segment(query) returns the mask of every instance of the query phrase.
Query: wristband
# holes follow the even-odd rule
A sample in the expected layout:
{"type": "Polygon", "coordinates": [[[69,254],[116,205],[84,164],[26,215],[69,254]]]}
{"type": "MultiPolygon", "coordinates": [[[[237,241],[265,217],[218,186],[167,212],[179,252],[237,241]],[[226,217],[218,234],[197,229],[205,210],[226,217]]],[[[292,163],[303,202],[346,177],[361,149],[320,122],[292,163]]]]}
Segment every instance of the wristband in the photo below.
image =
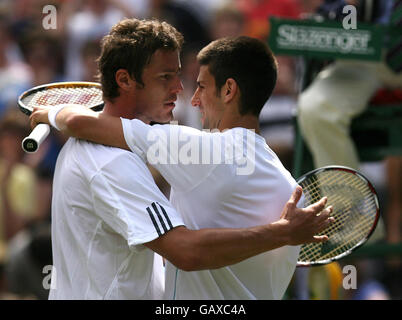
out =
{"type": "Polygon", "coordinates": [[[59,131],[60,131],[60,128],[57,126],[56,121],[56,117],[59,112],[68,105],[64,104],[62,104],[51,108],[50,109],[48,112],[48,118],[50,125],[59,131]]]}

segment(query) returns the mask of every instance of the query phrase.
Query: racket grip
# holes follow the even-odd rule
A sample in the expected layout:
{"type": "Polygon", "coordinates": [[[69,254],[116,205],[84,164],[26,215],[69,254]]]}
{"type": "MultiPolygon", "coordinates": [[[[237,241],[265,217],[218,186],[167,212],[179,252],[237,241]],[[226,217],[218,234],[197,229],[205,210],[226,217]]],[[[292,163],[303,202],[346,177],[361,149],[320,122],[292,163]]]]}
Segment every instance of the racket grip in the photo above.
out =
{"type": "Polygon", "coordinates": [[[36,126],[28,137],[24,138],[22,142],[22,148],[25,152],[32,153],[36,152],[38,149],[40,145],[49,134],[50,132],[50,126],[47,124],[41,123],[36,126]]]}

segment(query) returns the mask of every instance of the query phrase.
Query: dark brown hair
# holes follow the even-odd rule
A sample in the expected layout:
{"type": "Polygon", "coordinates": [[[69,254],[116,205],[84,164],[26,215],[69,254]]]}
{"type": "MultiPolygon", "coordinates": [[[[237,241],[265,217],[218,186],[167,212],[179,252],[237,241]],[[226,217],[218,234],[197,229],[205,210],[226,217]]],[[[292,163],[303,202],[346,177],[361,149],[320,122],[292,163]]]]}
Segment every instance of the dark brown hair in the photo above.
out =
{"type": "Polygon", "coordinates": [[[240,90],[241,95],[240,102],[239,111],[241,115],[252,114],[258,116],[262,108],[271,95],[276,83],[277,75],[277,63],[273,54],[267,45],[258,39],[244,36],[218,39],[212,42],[200,51],[197,57],[200,64],[208,66],[210,72],[214,78],[218,94],[225,83],[227,79],[231,78],[235,80],[240,90]]]}
{"type": "Polygon", "coordinates": [[[102,85],[104,98],[111,100],[119,95],[118,86],[115,80],[115,74],[118,69],[126,69],[132,78],[140,84],[144,85],[142,81],[142,73],[145,66],[149,63],[152,56],[158,49],[173,50],[181,50],[183,42],[183,37],[174,27],[167,23],[154,20],[124,19],[111,28],[110,33],[103,38],[101,44],[101,54],[98,60],[99,70],[98,78],[102,85]]]}

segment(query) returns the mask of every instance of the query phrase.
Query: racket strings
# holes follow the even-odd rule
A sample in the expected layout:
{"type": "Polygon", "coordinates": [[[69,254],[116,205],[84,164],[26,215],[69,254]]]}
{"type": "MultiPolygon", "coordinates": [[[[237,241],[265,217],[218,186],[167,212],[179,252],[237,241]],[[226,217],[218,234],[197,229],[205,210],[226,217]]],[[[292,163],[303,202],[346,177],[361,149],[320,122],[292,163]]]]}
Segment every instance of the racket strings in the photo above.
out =
{"type": "MultiPolygon", "coordinates": [[[[329,178],[327,184],[323,181],[325,188],[317,188],[318,184],[316,183],[309,185],[309,192],[320,196],[320,197],[316,196],[312,197],[311,198],[312,203],[318,200],[323,195],[320,194],[325,193],[329,198],[329,203],[337,203],[339,204],[344,203],[343,211],[346,212],[351,210],[352,202],[353,204],[353,199],[350,199],[351,194],[339,194],[339,180],[343,177],[339,177],[331,181],[329,178]],[[331,184],[337,183],[338,188],[334,188],[331,184]],[[349,197],[349,201],[345,201],[344,199],[346,196],[349,197]]],[[[338,227],[343,225],[346,220],[344,218],[340,218],[340,219],[331,224],[330,229],[337,229],[338,227]]],[[[349,185],[354,188],[351,190],[355,192],[360,187],[356,184],[360,182],[360,179],[354,179],[349,185]]],[[[357,195],[357,199],[358,198],[362,199],[364,196],[368,196],[372,193],[369,190],[365,190],[365,193],[357,195]]],[[[345,218],[349,216],[344,215],[345,218]]],[[[354,197],[356,198],[356,193],[354,197]]],[[[339,212],[341,208],[340,206],[339,211],[339,212]]]]}
{"type": "Polygon", "coordinates": [[[334,257],[358,245],[369,233],[376,218],[377,208],[377,203],[375,198],[369,189],[366,182],[356,175],[345,171],[324,171],[318,173],[310,179],[307,179],[301,183],[305,196],[305,205],[309,205],[315,202],[320,198],[324,196],[328,196],[328,205],[332,205],[334,209],[332,215],[336,221],[320,234],[326,234],[330,237],[327,243],[312,243],[303,245],[300,254],[299,261],[315,261],[334,257]]]}
{"type": "Polygon", "coordinates": [[[35,92],[23,98],[22,101],[27,107],[33,109],[34,106],[53,106],[63,104],[77,104],[89,107],[95,106],[101,104],[103,101],[102,95],[102,91],[99,87],[95,86],[61,86],[57,87],[35,92]]]}
{"type": "MultiPolygon", "coordinates": [[[[341,210],[337,210],[344,213],[346,211],[344,210],[350,211],[350,215],[337,215],[337,211],[333,215],[338,216],[338,218],[335,223],[331,225],[331,227],[323,232],[321,233],[331,234],[335,231],[336,231],[343,227],[348,221],[349,225],[351,221],[349,221],[352,217],[357,215],[352,213],[357,213],[356,210],[352,210],[352,206],[348,203],[342,208],[341,206],[341,210]],[[330,229],[334,230],[331,233],[330,229]],[[345,218],[348,217],[348,219],[345,218]]],[[[331,197],[330,196],[329,201],[329,202],[334,203],[339,203],[339,199],[331,199],[331,197]]],[[[350,235],[351,231],[352,230],[348,230],[348,232],[342,232],[350,235]]],[[[344,236],[342,240],[346,240],[344,236]]],[[[319,250],[319,248],[317,248],[317,253],[319,250]]],[[[331,189],[333,188],[328,188],[331,189]]]]}
{"type": "Polygon", "coordinates": [[[326,259],[336,256],[352,248],[360,243],[368,233],[368,231],[372,225],[372,220],[367,219],[356,223],[357,222],[352,222],[350,227],[337,230],[330,235],[330,244],[335,247],[324,255],[322,251],[325,245],[321,244],[320,246],[311,246],[311,250],[306,251],[306,255],[312,260],[311,256],[314,256],[315,258],[326,259]]]}
{"type": "MultiPolygon", "coordinates": [[[[342,229],[326,232],[330,236],[331,250],[328,250],[328,245],[323,245],[306,247],[305,249],[311,249],[309,250],[305,250],[307,256],[311,256],[310,259],[321,259],[326,258],[340,254],[356,245],[360,242],[360,238],[356,239],[352,237],[362,233],[364,237],[367,233],[368,228],[369,229],[371,225],[370,220],[365,223],[360,222],[360,227],[356,230],[352,230],[349,228],[342,229]],[[327,247],[326,248],[327,254],[323,253],[323,246],[327,247]]],[[[345,224],[344,220],[341,224],[345,224]]]]}

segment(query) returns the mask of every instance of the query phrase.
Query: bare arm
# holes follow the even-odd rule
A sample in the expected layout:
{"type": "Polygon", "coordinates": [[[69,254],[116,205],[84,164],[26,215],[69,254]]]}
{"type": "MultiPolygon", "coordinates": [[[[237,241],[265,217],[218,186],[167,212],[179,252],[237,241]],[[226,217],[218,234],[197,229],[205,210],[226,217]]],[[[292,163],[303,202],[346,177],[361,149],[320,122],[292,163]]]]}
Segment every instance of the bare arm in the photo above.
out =
{"type": "MultiPolygon", "coordinates": [[[[313,236],[328,226],[333,218],[328,218],[331,208],[323,210],[327,200],[323,199],[313,205],[301,210],[295,206],[303,193],[299,186],[295,191],[283,210],[281,218],[277,222],[267,225],[244,229],[213,229],[191,230],[179,226],[158,238],[146,244],[146,246],[163,256],[179,268],[188,271],[217,268],[236,263],[260,253],[278,248],[285,245],[296,245],[309,242],[321,242],[326,240],[327,236],[313,236]]],[[[57,116],[57,124],[63,132],[76,137],[127,149],[124,137],[120,119],[96,113],[82,107],[71,106],[61,110],[57,116]]],[[[37,108],[31,117],[32,127],[40,122],[48,123],[47,110],[43,108],[37,108]]]]}
{"type": "Polygon", "coordinates": [[[212,229],[190,230],[184,227],[178,227],[144,245],[163,256],[179,268],[188,271],[219,268],[236,263],[261,253],[287,245],[296,245],[309,242],[322,242],[328,240],[327,236],[314,236],[325,228],[334,220],[328,216],[332,210],[331,207],[324,209],[327,199],[323,198],[318,202],[304,209],[295,207],[303,192],[299,186],[292,195],[282,212],[281,219],[271,224],[241,229],[212,229]]]}
{"type": "MultiPolygon", "coordinates": [[[[100,113],[95,112],[85,107],[77,105],[72,105],[64,108],[57,114],[56,121],[57,126],[60,128],[61,132],[67,135],[101,144],[117,147],[128,150],[130,150],[126,143],[120,118],[100,113]]],[[[35,127],[39,123],[45,123],[49,124],[48,115],[49,108],[44,107],[35,107],[33,112],[30,117],[31,127],[35,127]]]]}
{"type": "Polygon", "coordinates": [[[287,242],[285,228],[278,228],[277,225],[273,225],[262,226],[245,229],[210,229],[190,230],[184,227],[178,227],[170,231],[164,235],[146,244],[147,247],[164,257],[177,267],[185,271],[192,271],[218,268],[237,263],[260,253],[286,245],[287,242]]]}

